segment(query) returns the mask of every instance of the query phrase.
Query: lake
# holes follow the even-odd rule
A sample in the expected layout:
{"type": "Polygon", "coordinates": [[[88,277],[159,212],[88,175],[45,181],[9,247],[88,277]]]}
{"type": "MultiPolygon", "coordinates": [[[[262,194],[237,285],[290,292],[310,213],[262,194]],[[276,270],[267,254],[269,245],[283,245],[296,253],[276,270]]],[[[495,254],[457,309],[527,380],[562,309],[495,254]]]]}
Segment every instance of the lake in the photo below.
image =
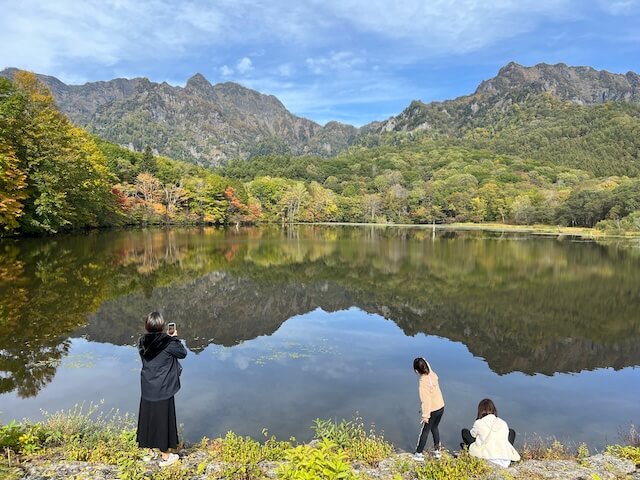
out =
{"type": "Polygon", "coordinates": [[[526,439],[555,437],[574,445],[583,441],[596,448],[621,440],[620,434],[640,420],[640,248],[631,241],[596,242],[574,238],[437,230],[413,228],[295,226],[286,228],[134,230],[0,241],[0,421],[26,417],[37,420],[46,412],[104,400],[103,409],[138,412],[140,359],[134,346],[147,312],[158,310],[176,324],[190,351],[183,363],[182,388],[176,397],[178,419],[188,440],[224,435],[229,430],[259,438],[264,427],[280,438],[311,439],[314,418],[351,418],[357,411],[367,424],[374,423],[399,449],[413,449],[420,424],[417,378],[412,369],[413,357],[424,356],[439,375],[446,405],[440,430],[445,447],[458,448],[460,428],[471,426],[479,400],[492,397],[501,416],[518,432],[517,447],[526,439]]]}

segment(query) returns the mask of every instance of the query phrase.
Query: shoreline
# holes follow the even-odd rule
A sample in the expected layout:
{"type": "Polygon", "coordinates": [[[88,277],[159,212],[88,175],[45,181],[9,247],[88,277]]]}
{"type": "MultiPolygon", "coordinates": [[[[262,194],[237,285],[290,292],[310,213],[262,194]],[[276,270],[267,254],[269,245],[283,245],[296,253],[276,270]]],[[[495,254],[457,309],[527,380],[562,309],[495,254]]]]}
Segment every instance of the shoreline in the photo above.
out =
{"type": "Polygon", "coordinates": [[[440,224],[405,224],[383,223],[358,223],[336,222],[326,222],[308,223],[299,222],[285,225],[309,225],[332,226],[357,226],[401,228],[410,228],[424,230],[449,231],[482,231],[500,233],[520,233],[543,236],[569,236],[596,239],[605,238],[636,239],[640,238],[640,231],[621,234],[606,233],[595,228],[579,227],[566,227],[540,224],[528,225],[517,225],[497,223],[462,223],[440,224]]]}
{"type": "MultiPolygon", "coordinates": [[[[512,234],[520,233],[535,236],[560,237],[577,237],[594,240],[605,239],[620,239],[629,240],[640,239],[640,231],[633,231],[614,233],[610,233],[593,228],[583,227],[567,227],[555,225],[538,224],[528,225],[518,225],[498,223],[478,223],[422,224],[387,223],[337,222],[294,222],[290,223],[272,222],[248,224],[243,225],[239,228],[245,228],[305,226],[398,228],[439,231],[473,231],[512,234]]],[[[235,229],[235,225],[213,224],[199,224],[186,223],[182,224],[166,224],[130,225],[77,229],[61,231],[53,234],[18,234],[0,236],[0,241],[7,240],[50,238],[71,235],[84,235],[94,233],[145,230],[198,229],[212,228],[219,229],[235,229]]]]}
{"type": "Polygon", "coordinates": [[[604,452],[592,454],[583,443],[574,452],[557,441],[525,444],[519,449],[522,459],[506,469],[468,455],[466,451],[443,451],[441,458],[436,458],[427,448],[424,462],[415,461],[410,453],[399,451],[382,436],[356,418],[351,421],[316,420],[311,428],[316,431],[314,441],[300,444],[293,439],[281,441],[265,432],[261,441],[229,432],[224,438],[204,439],[192,445],[180,445],[176,450],[181,460],[169,467],[160,467],[157,460],[146,460],[147,450],[138,448],[136,441],[135,418],[130,415],[109,414],[104,416],[96,410],[84,411],[76,409],[68,412],[58,412],[37,423],[11,423],[0,426],[0,478],[7,480],[54,480],[90,478],[98,480],[195,480],[222,479],[256,480],[265,479],[296,480],[428,480],[432,479],[465,480],[585,479],[602,480],[640,480],[640,438],[633,425],[627,439],[636,446],[609,445],[604,452]]]}

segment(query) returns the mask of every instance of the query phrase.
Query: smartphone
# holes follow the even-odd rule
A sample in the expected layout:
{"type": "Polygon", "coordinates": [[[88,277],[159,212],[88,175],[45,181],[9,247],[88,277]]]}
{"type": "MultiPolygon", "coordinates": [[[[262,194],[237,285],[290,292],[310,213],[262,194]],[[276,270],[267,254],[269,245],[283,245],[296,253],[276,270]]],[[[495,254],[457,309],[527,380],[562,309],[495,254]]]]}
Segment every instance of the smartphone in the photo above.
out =
{"type": "Polygon", "coordinates": [[[176,330],[176,324],[172,322],[168,324],[167,330],[167,334],[169,335],[173,335],[176,330]]]}

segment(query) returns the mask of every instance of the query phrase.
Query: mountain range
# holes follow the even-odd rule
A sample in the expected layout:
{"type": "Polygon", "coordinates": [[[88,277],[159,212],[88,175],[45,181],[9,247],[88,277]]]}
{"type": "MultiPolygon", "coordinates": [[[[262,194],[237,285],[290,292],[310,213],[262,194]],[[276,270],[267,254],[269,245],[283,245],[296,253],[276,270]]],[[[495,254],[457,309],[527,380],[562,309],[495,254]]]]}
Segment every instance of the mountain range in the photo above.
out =
{"type": "MultiPolygon", "coordinates": [[[[513,117],[519,112],[513,106],[534,103],[536,110],[549,109],[549,104],[539,105],[541,98],[552,102],[551,109],[559,109],[566,103],[583,108],[610,102],[640,104],[640,75],[630,72],[625,75],[596,70],[590,67],[571,67],[564,64],[543,64],[527,67],[511,62],[502,68],[494,78],[482,82],[473,94],[446,101],[426,103],[415,100],[399,115],[358,128],[337,122],[330,122],[323,126],[292,114],[274,95],[266,95],[231,82],[212,85],[203,75],[197,74],[190,78],[184,87],[152,82],[146,78],[122,79],[86,83],[82,85],[68,85],[54,77],[38,74],[38,78],[49,87],[60,109],[74,122],[105,139],[140,152],[147,144],[159,154],[207,166],[217,166],[232,158],[245,158],[262,154],[282,154],[332,156],[354,144],[392,132],[420,132],[435,138],[464,139],[477,141],[486,135],[499,136],[506,123],[511,127],[518,122],[513,117]]],[[[12,77],[18,69],[10,68],[0,71],[0,76],[12,77]]],[[[509,145],[502,145],[497,151],[510,154],[509,145]]],[[[557,128],[556,122],[548,127],[557,128]]]]}

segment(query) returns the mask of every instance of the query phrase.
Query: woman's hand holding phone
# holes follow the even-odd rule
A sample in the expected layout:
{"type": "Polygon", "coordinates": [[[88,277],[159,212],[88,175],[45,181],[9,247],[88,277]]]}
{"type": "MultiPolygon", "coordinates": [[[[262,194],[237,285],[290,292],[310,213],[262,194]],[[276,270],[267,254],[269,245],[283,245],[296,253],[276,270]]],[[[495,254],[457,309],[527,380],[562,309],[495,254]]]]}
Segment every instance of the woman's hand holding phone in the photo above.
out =
{"type": "Polygon", "coordinates": [[[173,337],[177,336],[177,332],[176,325],[174,322],[168,324],[167,333],[168,335],[173,337]]]}

